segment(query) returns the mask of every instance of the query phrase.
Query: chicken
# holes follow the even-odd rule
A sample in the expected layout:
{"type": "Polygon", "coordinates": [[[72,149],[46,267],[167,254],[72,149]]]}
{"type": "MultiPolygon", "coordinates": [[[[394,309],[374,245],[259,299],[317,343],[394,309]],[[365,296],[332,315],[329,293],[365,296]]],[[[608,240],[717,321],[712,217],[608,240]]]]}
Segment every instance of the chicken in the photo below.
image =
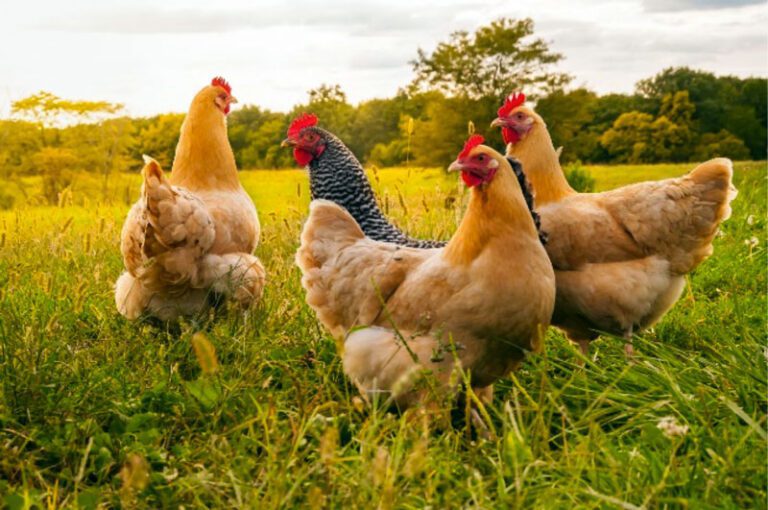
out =
{"type": "Polygon", "coordinates": [[[460,171],[464,182],[472,189],[468,209],[457,231],[445,248],[419,249],[370,240],[347,210],[328,200],[314,200],[310,206],[310,215],[304,227],[296,261],[302,272],[308,302],[324,326],[339,340],[343,339],[343,364],[345,372],[364,395],[383,392],[399,407],[407,407],[425,399],[425,392],[414,388],[414,375],[423,369],[431,371],[445,390],[455,385],[454,369],[457,364],[471,375],[471,385],[480,392],[518,365],[528,351],[539,351],[554,305],[554,274],[521,190],[508,160],[482,143],[482,137],[474,135],[449,170],[460,171]]]}
{"type": "Polygon", "coordinates": [[[632,355],[632,334],[656,323],[677,301],[685,285],[684,276],[695,268],[713,252],[712,242],[719,225],[730,216],[730,201],[737,195],[732,183],[732,162],[722,157],[705,162],[683,177],[636,184],[601,193],[577,193],[568,184],[542,117],[524,105],[525,95],[513,94],[505,101],[492,125],[501,127],[504,140],[508,144],[507,155],[519,159],[533,187],[542,228],[551,236],[546,248],[556,272],[557,298],[552,323],[560,328],[587,353],[589,341],[594,339],[602,332],[624,337],[626,354],[632,355]]]}
{"type": "Polygon", "coordinates": [[[310,190],[313,199],[324,199],[332,201],[345,208],[354,218],[367,236],[374,240],[391,242],[404,246],[423,248],[445,246],[445,242],[411,238],[387,220],[376,202],[373,191],[361,165],[352,152],[335,136],[329,132],[316,126],[318,119],[314,114],[302,114],[293,121],[288,130],[288,136],[281,145],[293,147],[294,158],[299,165],[308,167],[310,178],[310,190]]]}
{"type": "Polygon", "coordinates": [[[128,213],[121,235],[121,249],[126,270],[116,282],[115,298],[118,311],[128,319],[135,319],[144,314],[168,321],[197,314],[204,309],[212,292],[229,297],[246,308],[261,296],[266,274],[261,263],[252,253],[258,243],[260,228],[257,214],[253,203],[240,184],[233,154],[227,138],[225,117],[235,101],[228,83],[220,78],[216,78],[195,96],[182,127],[170,179],[166,179],[158,163],[145,156],[144,179],[141,196],[128,213]]]}

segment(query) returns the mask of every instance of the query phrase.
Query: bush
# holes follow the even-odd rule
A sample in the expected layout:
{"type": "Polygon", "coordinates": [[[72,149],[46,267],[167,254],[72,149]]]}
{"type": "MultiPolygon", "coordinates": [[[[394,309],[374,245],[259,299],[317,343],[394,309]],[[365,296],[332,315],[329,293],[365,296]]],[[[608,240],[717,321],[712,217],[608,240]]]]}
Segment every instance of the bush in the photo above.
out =
{"type": "Polygon", "coordinates": [[[399,165],[406,161],[407,142],[400,139],[396,139],[387,144],[379,143],[374,146],[368,158],[368,162],[385,167],[399,165]]]}
{"type": "Polygon", "coordinates": [[[749,158],[750,154],[749,150],[742,140],[724,129],[717,133],[706,133],[701,136],[699,143],[694,152],[693,159],[696,161],[703,161],[718,157],[726,157],[735,160],[745,160],[749,158]]]}
{"type": "Polygon", "coordinates": [[[0,192],[0,210],[9,210],[13,207],[15,202],[15,198],[13,195],[2,192],[0,192]]]}
{"type": "Polygon", "coordinates": [[[596,180],[587,169],[583,167],[580,161],[576,161],[567,165],[564,170],[565,175],[568,182],[575,191],[584,193],[589,192],[593,192],[595,188],[596,180]]]}

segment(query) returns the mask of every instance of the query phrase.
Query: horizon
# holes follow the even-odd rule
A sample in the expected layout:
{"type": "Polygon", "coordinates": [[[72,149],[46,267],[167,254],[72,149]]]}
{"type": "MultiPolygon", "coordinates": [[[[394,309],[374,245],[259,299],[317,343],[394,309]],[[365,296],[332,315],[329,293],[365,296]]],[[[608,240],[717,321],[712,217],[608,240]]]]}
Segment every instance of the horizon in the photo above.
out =
{"type": "Polygon", "coordinates": [[[226,8],[207,9],[203,2],[174,0],[156,8],[147,0],[120,2],[103,9],[96,0],[80,0],[65,8],[50,0],[41,0],[25,4],[14,4],[0,26],[0,117],[9,118],[11,102],[44,90],[67,99],[92,99],[124,104],[123,114],[134,117],[186,111],[193,95],[217,74],[229,80],[241,105],[255,105],[282,113],[307,100],[307,91],[323,84],[339,84],[352,104],[379,97],[392,97],[412,80],[411,61],[419,48],[429,53],[456,30],[472,31],[500,17],[533,18],[535,34],[565,58],[554,67],[574,76],[570,88],[585,87],[600,94],[633,92],[636,82],[669,67],[689,67],[722,75],[766,77],[768,64],[767,3],[755,0],[626,0],[619,2],[593,0],[581,5],[564,5],[553,0],[522,6],[496,0],[473,2],[453,0],[446,6],[433,1],[380,3],[374,1],[347,7],[337,0],[321,5],[306,1],[288,7],[274,3],[254,9],[244,0],[229,1],[226,8]],[[78,11],[78,18],[68,17],[66,11],[78,11]]]}

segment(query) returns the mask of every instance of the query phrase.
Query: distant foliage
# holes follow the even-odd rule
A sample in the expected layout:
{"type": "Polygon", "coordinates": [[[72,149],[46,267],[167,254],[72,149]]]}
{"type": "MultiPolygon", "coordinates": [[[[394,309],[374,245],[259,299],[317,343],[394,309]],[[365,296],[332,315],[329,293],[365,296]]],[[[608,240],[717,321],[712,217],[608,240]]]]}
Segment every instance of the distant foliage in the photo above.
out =
{"type": "Polygon", "coordinates": [[[550,51],[547,41],[533,38],[535,23],[529,18],[519,20],[502,18],[476,30],[472,35],[465,31],[452,32],[449,42],[441,42],[431,54],[419,48],[417,59],[412,62],[415,74],[412,87],[418,90],[425,86],[451,96],[479,99],[488,98],[501,99],[512,90],[526,90],[529,95],[544,91],[549,92],[560,89],[572,79],[568,74],[554,70],[553,66],[562,59],[563,55],[550,51]]]}
{"type": "Polygon", "coordinates": [[[36,172],[43,176],[43,194],[47,202],[53,205],[58,204],[61,194],[65,189],[71,185],[77,170],[78,160],[74,152],[70,149],[54,147],[46,147],[32,157],[32,162],[36,172]]]}
{"type": "Polygon", "coordinates": [[[3,191],[0,191],[0,210],[9,210],[14,207],[15,201],[15,197],[12,195],[3,191]]]}
{"type": "Polygon", "coordinates": [[[567,181],[574,190],[581,193],[587,193],[595,191],[596,180],[586,168],[582,166],[581,161],[575,161],[565,166],[564,171],[567,181]]]}
{"type": "Polygon", "coordinates": [[[658,116],[654,118],[651,114],[635,111],[621,114],[609,129],[601,137],[600,142],[614,161],[630,163],[646,163],[687,161],[693,148],[694,133],[692,129],[692,117],[695,107],[690,101],[687,90],[664,96],[658,116]]]}
{"type": "MultiPolygon", "coordinates": [[[[546,123],[555,147],[565,147],[562,162],[607,163],[646,163],[699,161],[722,155],[734,159],[766,159],[767,78],[738,78],[685,68],[668,68],[638,83],[634,93],[600,95],[585,88],[565,89],[570,77],[556,68],[563,55],[550,51],[548,43],[536,38],[532,20],[502,18],[472,32],[455,32],[431,51],[417,50],[413,83],[390,98],[376,98],[353,106],[339,84],[321,84],[308,91],[307,101],[286,112],[275,112],[256,105],[245,105],[234,110],[227,118],[229,138],[239,168],[291,168],[295,166],[291,151],[279,146],[293,117],[308,110],[319,116],[319,125],[340,137],[363,163],[384,166],[414,165],[446,168],[466,138],[468,121],[494,147],[503,148],[499,130],[488,127],[504,95],[515,90],[525,91],[546,123]]],[[[68,100],[43,91],[11,103],[12,119],[0,120],[0,178],[16,183],[21,176],[42,175],[46,184],[46,200],[53,203],[68,185],[72,172],[86,171],[101,175],[105,188],[114,171],[140,171],[142,153],[156,158],[166,170],[171,168],[184,113],[167,113],[145,118],[121,117],[122,105],[100,101],[68,100]]]]}
{"type": "Polygon", "coordinates": [[[727,157],[736,160],[744,160],[750,158],[750,152],[742,140],[725,130],[715,133],[706,133],[702,135],[697,146],[693,156],[693,160],[700,161],[707,160],[716,157],[727,157]]]}

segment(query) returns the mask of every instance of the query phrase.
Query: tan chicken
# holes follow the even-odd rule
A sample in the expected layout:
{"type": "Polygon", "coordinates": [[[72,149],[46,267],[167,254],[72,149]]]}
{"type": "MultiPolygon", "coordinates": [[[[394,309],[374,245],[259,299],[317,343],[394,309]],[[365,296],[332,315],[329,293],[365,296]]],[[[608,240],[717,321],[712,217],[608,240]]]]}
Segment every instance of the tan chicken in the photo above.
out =
{"type": "Polygon", "coordinates": [[[501,127],[508,155],[519,160],[533,188],[543,230],[549,234],[547,249],[557,278],[557,298],[552,323],[560,328],[587,353],[589,344],[601,331],[626,338],[625,351],[632,355],[632,334],[658,321],[677,301],[685,285],[684,277],[713,252],[712,242],[720,223],[728,218],[731,212],[729,202],[737,195],[732,183],[732,162],[723,158],[714,159],[700,165],[683,177],[631,185],[601,193],[577,193],[568,185],[543,119],[525,104],[525,95],[515,94],[509,96],[492,125],[501,127]]]}
{"type": "Polygon", "coordinates": [[[227,82],[216,77],[210,85],[202,89],[194,98],[182,127],[170,179],[166,179],[156,161],[145,157],[144,180],[141,196],[128,213],[121,235],[121,249],[126,270],[116,282],[115,299],[119,312],[131,320],[145,314],[167,321],[196,314],[203,310],[211,293],[230,297],[246,308],[260,297],[263,289],[265,274],[262,264],[252,253],[259,241],[260,227],[254,204],[240,184],[233,154],[227,138],[226,115],[235,99],[227,82]]]}
{"type": "Polygon", "coordinates": [[[303,232],[296,260],[303,273],[302,284],[307,291],[307,302],[316,312],[320,321],[338,339],[344,339],[343,368],[363,394],[382,392],[403,408],[422,399],[424,392],[412,389],[412,375],[423,369],[430,370],[444,387],[451,387],[455,360],[471,375],[471,385],[481,391],[514,368],[528,351],[539,351],[554,305],[554,275],[518,182],[508,160],[482,143],[482,137],[473,136],[449,170],[458,171],[472,191],[468,209],[456,233],[445,248],[421,249],[369,240],[347,210],[327,200],[313,200],[303,232]]]}

